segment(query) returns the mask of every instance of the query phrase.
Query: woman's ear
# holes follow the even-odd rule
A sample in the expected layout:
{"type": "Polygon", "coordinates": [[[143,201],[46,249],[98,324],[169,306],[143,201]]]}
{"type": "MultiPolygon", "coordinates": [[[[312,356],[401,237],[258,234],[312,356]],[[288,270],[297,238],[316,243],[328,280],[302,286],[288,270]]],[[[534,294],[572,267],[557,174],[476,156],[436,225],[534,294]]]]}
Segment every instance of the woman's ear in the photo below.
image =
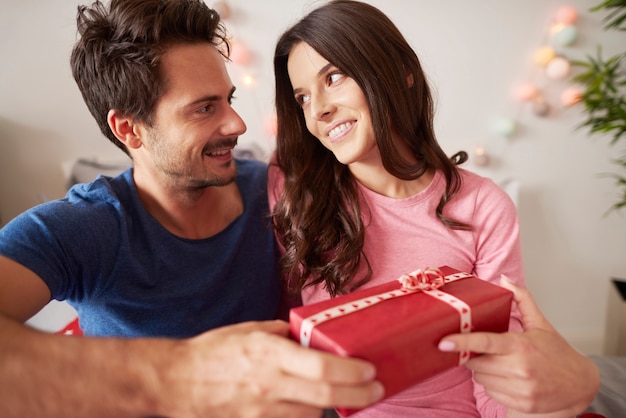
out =
{"type": "Polygon", "coordinates": [[[139,127],[133,119],[132,117],[125,116],[121,116],[117,110],[113,109],[108,111],[107,120],[109,127],[118,140],[124,144],[128,148],[133,148],[135,149],[141,147],[142,143],[141,137],[138,135],[139,127]]]}
{"type": "Polygon", "coordinates": [[[410,89],[411,88],[414,86],[414,77],[412,73],[409,73],[407,76],[407,85],[410,89]]]}

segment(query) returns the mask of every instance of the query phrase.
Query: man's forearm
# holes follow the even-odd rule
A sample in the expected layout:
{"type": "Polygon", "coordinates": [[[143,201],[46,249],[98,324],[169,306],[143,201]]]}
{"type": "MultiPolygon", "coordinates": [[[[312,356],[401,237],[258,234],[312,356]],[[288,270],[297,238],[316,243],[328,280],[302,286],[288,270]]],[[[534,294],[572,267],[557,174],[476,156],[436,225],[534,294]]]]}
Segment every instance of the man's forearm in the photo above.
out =
{"type": "Polygon", "coordinates": [[[169,392],[160,390],[161,363],[166,364],[172,342],[163,340],[73,337],[47,334],[34,330],[0,315],[0,416],[21,418],[26,416],[57,417],[129,417],[153,415],[163,412],[161,402],[167,405],[168,401],[162,397],[169,392]]]}

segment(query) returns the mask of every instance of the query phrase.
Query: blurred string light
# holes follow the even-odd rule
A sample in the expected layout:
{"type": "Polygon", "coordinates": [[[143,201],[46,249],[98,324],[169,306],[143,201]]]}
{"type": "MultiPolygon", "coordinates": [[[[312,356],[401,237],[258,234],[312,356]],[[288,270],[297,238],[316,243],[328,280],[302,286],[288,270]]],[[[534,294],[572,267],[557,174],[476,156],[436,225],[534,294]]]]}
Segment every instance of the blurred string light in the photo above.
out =
{"type": "MultiPolygon", "coordinates": [[[[246,88],[250,89],[250,93],[255,97],[255,87],[257,80],[252,70],[253,64],[252,54],[246,45],[240,39],[234,38],[230,38],[230,61],[241,71],[237,71],[240,75],[240,81],[246,88]]],[[[258,100],[254,100],[255,108],[263,121],[262,123],[264,132],[274,140],[277,133],[277,124],[275,112],[272,111],[269,115],[259,107],[258,100]]],[[[235,20],[237,17],[237,10],[231,7],[227,0],[217,1],[212,3],[211,7],[218,12],[222,20],[235,20]]]]}
{"type": "Polygon", "coordinates": [[[485,166],[489,165],[490,160],[489,155],[487,155],[484,148],[482,147],[476,147],[475,151],[474,152],[473,161],[475,165],[480,166],[485,166]]]}
{"type": "Polygon", "coordinates": [[[227,1],[216,1],[212,6],[213,9],[218,12],[218,13],[223,20],[228,20],[231,16],[231,10],[230,6],[227,1]]]}
{"type": "MultiPolygon", "coordinates": [[[[578,13],[574,7],[565,5],[559,8],[555,13],[545,36],[543,44],[536,49],[531,57],[534,70],[528,80],[524,81],[513,87],[512,96],[516,102],[527,105],[534,116],[541,117],[547,117],[551,115],[555,107],[567,108],[578,104],[582,99],[582,90],[577,86],[564,86],[557,98],[549,97],[538,85],[536,77],[542,78],[544,88],[561,87],[558,83],[567,79],[571,71],[571,63],[561,50],[572,45],[578,40],[578,30],[575,24],[578,18],[578,13]]],[[[492,130],[498,137],[509,138],[519,131],[515,118],[507,117],[501,117],[492,123],[492,130]]],[[[487,166],[490,162],[489,154],[484,146],[477,146],[474,151],[473,163],[478,166],[487,166]]]]}
{"type": "MultiPolygon", "coordinates": [[[[556,12],[552,23],[549,28],[546,42],[534,51],[533,62],[536,67],[540,69],[549,80],[557,81],[564,80],[570,75],[571,63],[563,53],[558,52],[559,48],[573,45],[578,38],[578,31],[575,25],[578,15],[576,9],[571,6],[562,6],[556,12]]],[[[549,101],[533,81],[528,81],[521,84],[514,89],[514,97],[518,102],[530,102],[533,113],[537,116],[547,116],[550,112],[549,101]]],[[[566,107],[574,105],[580,101],[580,94],[576,94],[580,89],[574,86],[568,86],[560,96],[560,104],[566,107]]]]}
{"type": "Polygon", "coordinates": [[[242,78],[242,80],[245,86],[249,87],[254,85],[255,81],[254,77],[252,75],[248,74],[244,74],[242,78]]]}

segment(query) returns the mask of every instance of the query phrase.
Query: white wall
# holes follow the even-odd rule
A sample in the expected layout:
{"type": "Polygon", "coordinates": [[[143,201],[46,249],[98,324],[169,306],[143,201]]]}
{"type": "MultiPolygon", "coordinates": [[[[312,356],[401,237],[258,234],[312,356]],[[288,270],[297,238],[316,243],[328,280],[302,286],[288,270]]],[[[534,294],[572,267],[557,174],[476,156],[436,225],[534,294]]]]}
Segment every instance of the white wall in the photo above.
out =
{"type": "MultiPolygon", "coordinates": [[[[602,43],[606,55],[622,51],[626,40],[624,33],[602,31],[601,14],[587,12],[600,0],[530,0],[526,1],[478,0],[429,1],[371,0],[395,21],[418,52],[435,89],[438,106],[436,125],[441,144],[449,154],[461,149],[471,152],[480,144],[491,154],[493,163],[486,167],[466,166],[497,180],[513,177],[521,182],[519,208],[528,285],[546,315],[567,338],[586,352],[599,352],[602,344],[609,276],[626,276],[626,214],[603,215],[615,199],[616,191],[611,181],[597,176],[615,169],[608,159],[617,157],[623,148],[609,148],[607,138],[588,138],[586,132],[575,128],[583,119],[579,108],[563,109],[558,104],[557,94],[568,83],[547,81],[532,63],[532,53],[546,42],[549,26],[558,7],[568,4],[576,7],[581,15],[577,23],[580,38],[574,45],[560,49],[570,60],[595,54],[596,43],[602,43]],[[512,86],[530,79],[545,87],[554,103],[554,112],[547,118],[537,118],[526,107],[509,99],[512,86]],[[511,138],[501,138],[493,132],[494,119],[505,116],[518,122],[519,132],[511,138]]],[[[0,218],[5,222],[43,198],[57,198],[65,192],[61,164],[79,157],[97,157],[106,161],[122,157],[121,153],[103,138],[85,107],[71,77],[68,58],[75,35],[76,0],[0,2],[0,218]]],[[[265,126],[273,107],[271,58],[275,41],[280,32],[317,2],[300,0],[229,0],[233,14],[227,23],[232,35],[252,52],[247,66],[231,65],[233,79],[239,86],[235,105],[248,123],[248,131],[241,139],[241,143],[258,142],[269,153],[273,141],[265,126]],[[249,72],[257,82],[247,88],[240,79],[249,72]]]]}

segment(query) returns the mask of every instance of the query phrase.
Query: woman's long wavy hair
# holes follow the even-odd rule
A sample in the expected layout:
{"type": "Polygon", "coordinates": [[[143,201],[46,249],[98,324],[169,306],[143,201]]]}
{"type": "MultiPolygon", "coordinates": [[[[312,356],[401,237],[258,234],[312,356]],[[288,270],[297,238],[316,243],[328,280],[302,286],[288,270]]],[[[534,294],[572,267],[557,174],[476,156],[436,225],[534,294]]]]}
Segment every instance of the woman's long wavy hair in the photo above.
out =
{"type": "Polygon", "coordinates": [[[461,180],[456,165],[466,162],[467,154],[462,151],[449,158],[437,143],[433,127],[434,108],[430,90],[418,58],[401,33],[385,14],[376,8],[362,2],[347,0],[334,0],[316,9],[282,34],[275,49],[274,63],[276,91],[277,131],[276,163],[285,175],[284,191],[279,198],[272,216],[278,240],[286,249],[281,261],[281,274],[288,280],[290,288],[298,292],[309,285],[322,284],[332,296],[348,292],[368,281],[372,271],[363,252],[365,226],[361,215],[368,209],[360,207],[358,187],[347,166],[340,163],[307,129],[302,109],[296,101],[288,72],[288,60],[291,50],[301,42],[307,43],[326,59],[356,81],[367,99],[377,143],[385,170],[403,180],[417,179],[430,169],[441,170],[447,184],[436,210],[436,216],[449,228],[467,230],[470,226],[445,216],[444,207],[459,189],[461,180]],[[403,141],[413,154],[410,159],[403,156],[397,141],[403,141]],[[355,278],[361,263],[366,263],[369,271],[366,277],[355,278]]]}

